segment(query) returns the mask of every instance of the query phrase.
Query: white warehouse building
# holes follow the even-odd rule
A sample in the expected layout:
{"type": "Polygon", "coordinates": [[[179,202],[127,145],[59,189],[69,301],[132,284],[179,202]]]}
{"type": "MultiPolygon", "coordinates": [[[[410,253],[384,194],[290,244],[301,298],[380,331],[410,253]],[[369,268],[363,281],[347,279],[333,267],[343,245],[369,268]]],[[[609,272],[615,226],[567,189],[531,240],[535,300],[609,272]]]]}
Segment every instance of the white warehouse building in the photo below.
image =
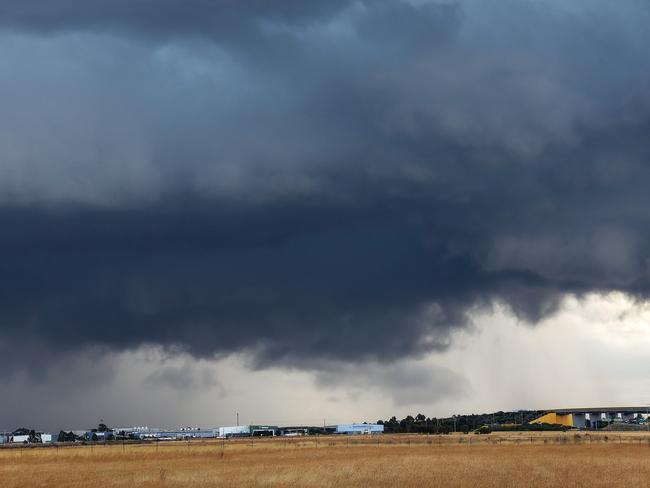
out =
{"type": "Polygon", "coordinates": [[[240,426],[236,426],[220,427],[212,432],[219,438],[242,437],[247,437],[252,436],[256,437],[261,436],[275,436],[279,430],[278,426],[262,425],[244,425],[240,426]]]}
{"type": "Polygon", "coordinates": [[[384,426],[379,424],[352,423],[353,424],[341,424],[334,426],[336,427],[335,434],[379,434],[384,432],[384,426]]]}

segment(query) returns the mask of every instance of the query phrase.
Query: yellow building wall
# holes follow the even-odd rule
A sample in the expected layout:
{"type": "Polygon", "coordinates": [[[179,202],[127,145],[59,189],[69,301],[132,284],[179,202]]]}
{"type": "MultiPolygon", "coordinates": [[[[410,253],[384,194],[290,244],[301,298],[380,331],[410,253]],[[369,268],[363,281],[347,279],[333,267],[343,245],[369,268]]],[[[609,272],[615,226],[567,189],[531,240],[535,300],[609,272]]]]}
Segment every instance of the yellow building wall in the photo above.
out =
{"type": "Polygon", "coordinates": [[[563,425],[569,427],[573,427],[573,418],[572,414],[558,414],[555,412],[550,412],[528,423],[539,423],[556,424],[563,425]]]}

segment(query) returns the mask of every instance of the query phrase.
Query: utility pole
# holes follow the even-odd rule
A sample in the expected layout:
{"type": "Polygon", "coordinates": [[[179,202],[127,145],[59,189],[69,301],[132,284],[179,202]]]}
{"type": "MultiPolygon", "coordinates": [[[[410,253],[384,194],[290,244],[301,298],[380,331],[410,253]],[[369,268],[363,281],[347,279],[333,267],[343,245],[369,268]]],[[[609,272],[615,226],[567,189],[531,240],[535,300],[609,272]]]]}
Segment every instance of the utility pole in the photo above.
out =
{"type": "Polygon", "coordinates": [[[239,414],[237,411],[236,415],[237,419],[236,425],[239,426],[239,414]]]}

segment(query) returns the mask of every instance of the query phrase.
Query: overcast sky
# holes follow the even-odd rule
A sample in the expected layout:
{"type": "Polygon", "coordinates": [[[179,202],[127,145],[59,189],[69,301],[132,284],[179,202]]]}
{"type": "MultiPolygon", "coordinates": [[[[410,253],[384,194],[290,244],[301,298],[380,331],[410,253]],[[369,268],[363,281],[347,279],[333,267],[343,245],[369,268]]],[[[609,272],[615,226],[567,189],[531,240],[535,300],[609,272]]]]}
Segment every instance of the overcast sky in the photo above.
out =
{"type": "Polygon", "coordinates": [[[646,0],[455,0],[215,1],[199,0],[0,0],[0,363],[0,394],[13,400],[0,402],[0,427],[84,427],[103,418],[114,424],[215,425],[232,422],[237,409],[245,420],[284,423],[367,420],[422,411],[428,416],[516,408],[650,402],[642,355],[648,344],[646,300],[650,294],[650,191],[650,3],[646,0]]]}

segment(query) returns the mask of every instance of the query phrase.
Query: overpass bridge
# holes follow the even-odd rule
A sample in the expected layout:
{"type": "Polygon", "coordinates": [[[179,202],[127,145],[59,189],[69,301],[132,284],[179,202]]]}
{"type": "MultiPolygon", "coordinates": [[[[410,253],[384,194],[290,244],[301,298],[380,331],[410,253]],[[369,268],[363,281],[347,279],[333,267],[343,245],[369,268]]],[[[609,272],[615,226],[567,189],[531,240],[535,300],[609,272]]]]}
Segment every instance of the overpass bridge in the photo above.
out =
{"type": "Polygon", "coordinates": [[[650,406],[628,406],[622,407],[599,407],[577,408],[565,408],[550,410],[542,416],[529,422],[530,423],[543,423],[564,425],[568,427],[585,428],[588,416],[590,423],[594,421],[605,421],[610,422],[614,421],[627,422],[633,421],[642,415],[650,415],[650,406]]]}

